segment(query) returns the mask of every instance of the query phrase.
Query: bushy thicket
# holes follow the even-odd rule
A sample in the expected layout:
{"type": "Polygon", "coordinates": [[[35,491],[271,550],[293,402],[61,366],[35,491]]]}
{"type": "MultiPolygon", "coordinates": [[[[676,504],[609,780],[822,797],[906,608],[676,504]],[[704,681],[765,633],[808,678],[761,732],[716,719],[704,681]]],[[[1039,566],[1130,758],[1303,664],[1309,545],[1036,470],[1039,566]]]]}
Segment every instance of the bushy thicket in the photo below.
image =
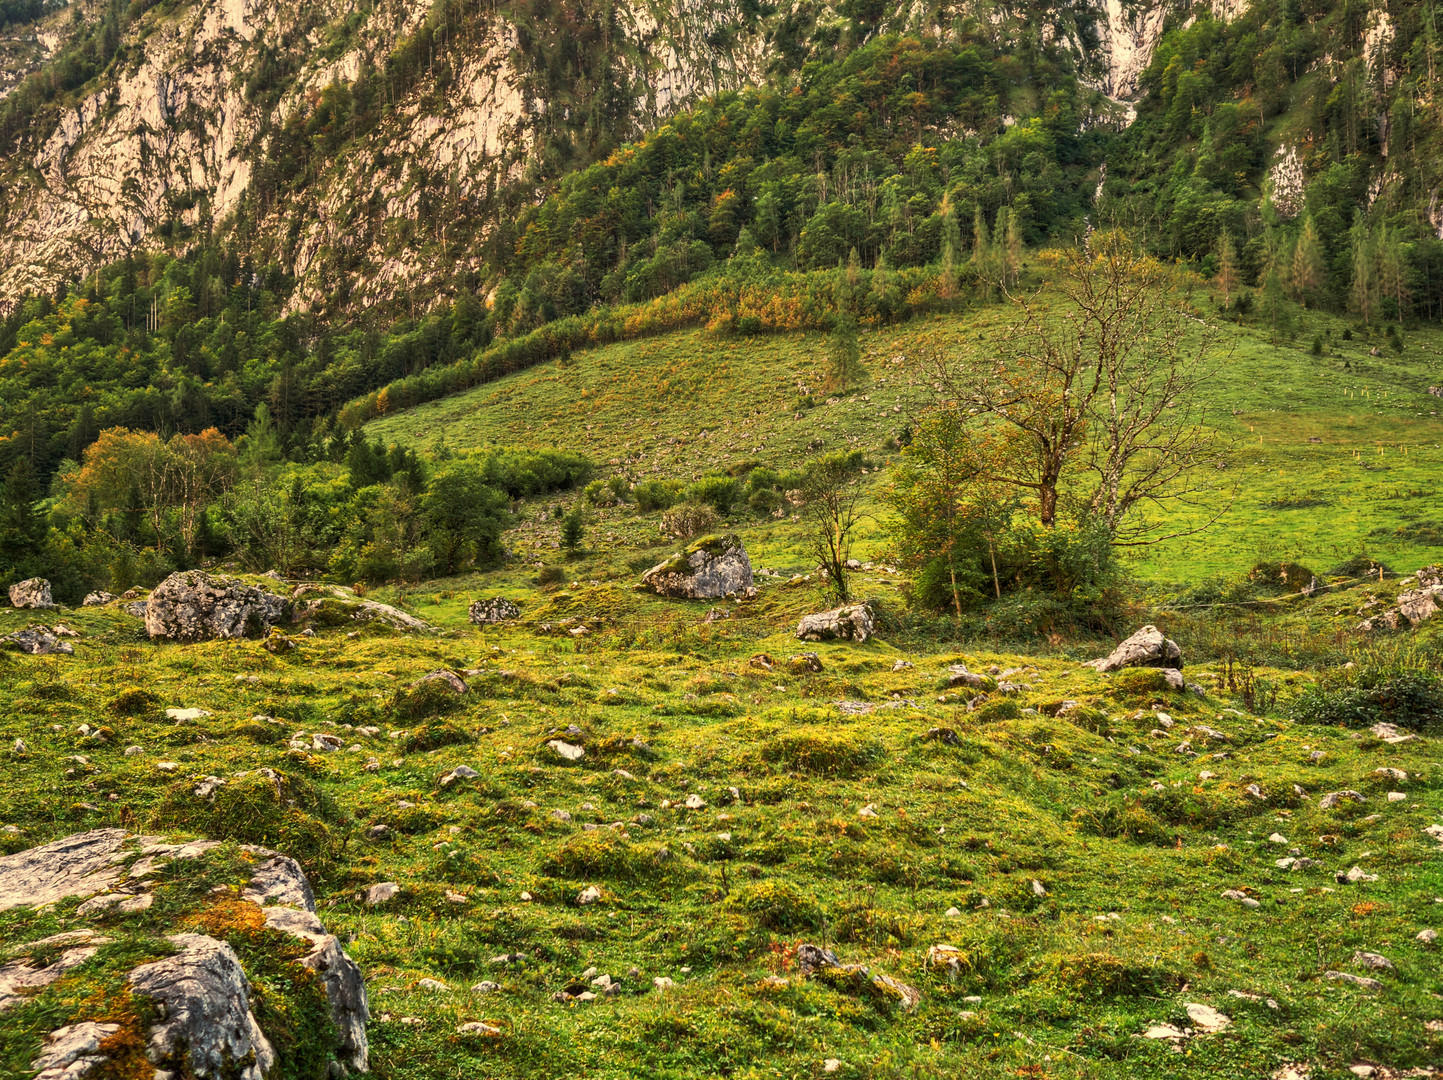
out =
{"type": "Polygon", "coordinates": [[[1299,722],[1363,728],[1382,722],[1413,730],[1431,730],[1443,726],[1443,679],[1429,671],[1385,665],[1366,665],[1342,669],[1296,697],[1288,707],[1290,717],[1299,722]]]}

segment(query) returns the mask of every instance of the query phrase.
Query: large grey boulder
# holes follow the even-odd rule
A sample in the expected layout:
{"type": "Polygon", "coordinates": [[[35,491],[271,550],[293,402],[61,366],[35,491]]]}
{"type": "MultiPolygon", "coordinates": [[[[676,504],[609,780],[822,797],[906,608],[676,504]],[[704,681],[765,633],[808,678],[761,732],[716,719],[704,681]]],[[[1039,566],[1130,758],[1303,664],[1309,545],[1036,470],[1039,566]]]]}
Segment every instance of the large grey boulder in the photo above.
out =
{"type": "Polygon", "coordinates": [[[219,638],[264,637],[273,625],[282,621],[289,605],[285,599],[232,578],[217,577],[195,570],[173,573],[152,591],[146,604],[145,625],[149,636],[185,641],[195,641],[219,638]]]}
{"type": "Polygon", "coordinates": [[[667,560],[648,570],[642,575],[642,584],[659,595],[681,598],[714,599],[731,595],[751,595],[753,588],[753,574],[751,564],[740,538],[734,534],[702,537],[667,560]]]}
{"type": "Polygon", "coordinates": [[[1398,611],[1408,622],[1410,626],[1415,627],[1437,614],[1443,604],[1443,585],[1433,584],[1418,589],[1401,592],[1398,597],[1398,611]]]}
{"type": "Polygon", "coordinates": [[[805,616],[801,619],[796,636],[799,640],[810,641],[849,640],[863,643],[874,633],[874,618],[871,609],[865,604],[856,604],[805,616]]]}
{"type": "Polygon", "coordinates": [[[275,1052],[251,1010],[248,979],[240,960],[228,944],[203,934],[181,933],[169,935],[169,941],[182,949],[178,954],[131,970],[128,980],[134,994],[160,1004],[160,1020],[150,1028],[146,1053],[150,1063],[175,1075],[193,1074],[199,1077],[224,1077],[234,1073],[242,1080],[261,1080],[275,1066],[275,1052]]]}
{"type": "Polygon", "coordinates": [[[474,601],[468,608],[469,621],[477,625],[492,624],[517,619],[520,615],[519,607],[509,599],[499,597],[474,601]]]}
{"type": "Polygon", "coordinates": [[[1114,672],[1129,667],[1149,667],[1181,670],[1183,665],[1180,647],[1154,626],[1150,624],[1144,626],[1124,641],[1107,657],[1087,662],[1084,666],[1090,666],[1103,673],[1114,672]]]}
{"type": "Polygon", "coordinates": [[[50,610],[56,607],[52,599],[51,586],[48,580],[39,577],[20,582],[9,588],[9,597],[11,605],[16,608],[50,610]]]}
{"type": "MultiPolygon", "coordinates": [[[[250,1003],[250,977],[241,958],[223,941],[185,929],[168,937],[178,950],[175,956],[133,968],[126,977],[131,993],[161,1006],[148,1035],[147,1056],[160,1072],[210,1078],[233,1076],[246,1080],[262,1080],[277,1062],[274,1050],[250,1003]]],[[[36,907],[70,897],[90,897],[76,914],[116,919],[149,909],[157,870],[168,862],[202,858],[222,845],[212,841],[169,842],[116,829],[103,829],[75,835],[0,859],[0,910],[23,906],[36,907]]],[[[303,946],[294,962],[313,971],[327,999],[335,1028],[335,1069],[367,1071],[369,1063],[366,1024],[369,1014],[363,975],[316,915],[313,891],[301,867],[291,858],[262,848],[241,846],[255,861],[239,898],[258,907],[268,928],[295,937],[303,946]]],[[[0,969],[0,1012],[31,997],[95,954],[109,939],[90,929],[79,929],[7,948],[13,958],[0,969]],[[30,955],[44,951],[50,962],[31,965],[30,955]]],[[[76,1025],[52,1032],[33,1068],[54,1080],[74,1080],[102,1061],[104,1032],[76,1025]]],[[[306,980],[296,980],[297,992],[305,992],[306,980]]]]}

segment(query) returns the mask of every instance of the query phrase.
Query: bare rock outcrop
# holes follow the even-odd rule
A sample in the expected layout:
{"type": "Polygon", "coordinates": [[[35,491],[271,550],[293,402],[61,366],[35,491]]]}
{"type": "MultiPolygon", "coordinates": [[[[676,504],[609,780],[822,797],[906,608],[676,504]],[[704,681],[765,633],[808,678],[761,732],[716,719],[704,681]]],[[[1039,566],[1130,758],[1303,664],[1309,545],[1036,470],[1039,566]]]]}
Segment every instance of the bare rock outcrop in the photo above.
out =
{"type": "Polygon", "coordinates": [[[196,641],[220,638],[262,638],[287,615],[288,602],[283,598],[233,578],[214,577],[201,571],[192,570],[172,574],[152,591],[146,603],[145,624],[149,636],[184,641],[196,641]]]}
{"type": "Polygon", "coordinates": [[[520,609],[514,602],[505,598],[497,597],[474,601],[468,608],[468,616],[471,623],[478,625],[493,624],[520,618],[520,609]]]}
{"type": "Polygon", "coordinates": [[[52,599],[51,586],[48,580],[36,577],[20,582],[10,587],[8,593],[11,605],[16,608],[27,609],[50,610],[57,608],[52,599]]]}
{"type": "MultiPolygon", "coordinates": [[[[194,921],[182,916],[168,939],[176,954],[134,967],[125,974],[130,993],[161,1007],[147,1034],[146,1054],[159,1073],[264,1080],[278,1062],[273,1044],[251,1004],[251,978],[244,961],[226,941],[194,930],[194,921]]],[[[76,915],[105,920],[104,926],[151,908],[159,877],[153,871],[168,862],[202,858],[222,845],[212,841],[173,842],[102,828],[0,858],[0,909],[42,906],[69,897],[89,897],[76,915]]],[[[262,847],[241,847],[254,862],[238,886],[240,902],[258,907],[267,927],[290,936],[298,943],[281,958],[315,972],[317,980],[297,979],[288,993],[324,993],[334,1025],[332,1076],[369,1069],[368,1006],[362,973],[318,918],[312,888],[298,862],[262,847]]],[[[42,991],[68,971],[92,959],[106,942],[105,931],[85,928],[29,942],[7,943],[12,959],[0,968],[0,1012],[42,991]],[[30,957],[43,952],[49,963],[32,963],[30,957]]],[[[96,1001],[96,1016],[51,1032],[32,1068],[50,1080],[74,1080],[105,1061],[108,1011],[125,1003],[96,1001]]]]}
{"type": "Polygon", "coordinates": [[[696,599],[715,599],[731,595],[750,595],[753,590],[753,574],[750,561],[740,538],[735,533],[701,538],[667,560],[646,571],[642,577],[642,584],[657,594],[670,597],[696,599]]]}
{"type": "Polygon", "coordinates": [[[851,640],[859,643],[864,642],[874,633],[874,616],[867,604],[857,604],[808,615],[801,619],[796,635],[798,639],[808,641],[851,640]]]}
{"type": "Polygon", "coordinates": [[[1183,666],[1181,649],[1175,642],[1168,638],[1155,626],[1147,624],[1117,646],[1109,656],[1088,662],[1085,664],[1103,673],[1109,673],[1130,667],[1148,667],[1181,670],[1183,666]]]}

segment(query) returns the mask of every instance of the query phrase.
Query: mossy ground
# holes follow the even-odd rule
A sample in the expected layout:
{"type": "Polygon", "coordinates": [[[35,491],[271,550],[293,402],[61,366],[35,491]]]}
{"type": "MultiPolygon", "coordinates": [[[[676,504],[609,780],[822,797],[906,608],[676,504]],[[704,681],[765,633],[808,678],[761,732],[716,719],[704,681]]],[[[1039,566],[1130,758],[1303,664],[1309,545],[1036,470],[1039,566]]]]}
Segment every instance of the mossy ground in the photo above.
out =
{"type": "MultiPolygon", "coordinates": [[[[1210,696],[1177,696],[1143,678],[1102,677],[1076,663],[1099,647],[1084,643],[1036,656],[895,646],[886,640],[816,646],[823,672],[797,674],[748,662],[797,652],[793,618],[821,598],[774,584],[718,622],[701,623],[708,604],[660,600],[611,580],[547,595],[513,578],[524,621],[481,629],[465,623],[465,604],[493,582],[480,579],[410,594],[412,609],[445,629],[440,637],[326,628],[280,657],[253,641],[164,646],[143,641],[136,620],[98,610],[64,615],[81,634],[75,657],[0,660],[0,738],[29,748],[4,760],[9,849],[102,824],[236,836],[288,828],[316,886],[323,916],[367,973],[378,1076],[812,1076],[832,1057],[848,1076],[1040,1075],[1261,1077],[1285,1061],[1308,1061],[1315,1076],[1341,1075],[1360,1059],[1410,1067],[1438,1060],[1443,1042],[1424,1022],[1443,1018],[1438,957],[1414,936],[1443,921],[1443,855],[1423,830],[1443,814],[1443,775],[1432,740],[1393,746],[1356,731],[1290,725],[1276,711],[1312,674],[1258,668],[1281,695],[1253,716],[1226,687],[1227,669],[1209,662],[1188,669],[1210,696]],[[846,980],[768,984],[766,975],[795,976],[792,949],[801,939],[825,944],[923,991],[915,1014],[846,980]],[[975,713],[937,683],[952,663],[1009,669],[1032,689],[975,713]],[[399,715],[398,690],[438,667],[470,671],[471,692],[441,717],[399,715]],[[1234,1017],[1228,1031],[1191,1040],[1181,1053],[1137,1035],[1153,1022],[1183,1022],[1193,1000],[1234,1017]],[[1324,979],[1361,949],[1384,953],[1398,966],[1378,995],[1324,979]],[[583,1006],[551,1001],[591,966],[622,980],[621,995],[583,1006]],[[267,766],[282,776],[286,807],[255,810],[234,773],[267,766]],[[212,774],[232,781],[213,809],[185,803],[181,786],[212,774]],[[312,753],[290,749],[292,735],[331,731],[359,752],[312,753]],[[926,966],[927,948],[942,942],[962,949],[958,974],[926,966]],[[396,880],[402,895],[378,909],[359,900],[367,884],[396,880]],[[1341,787],[1364,792],[1368,802],[1322,812],[1317,797],[1341,787]],[[570,726],[587,755],[568,763],[545,744],[570,726]],[[207,708],[213,716],[177,724],[162,714],[167,705],[207,708]],[[1290,872],[1274,864],[1295,847],[1320,867],[1290,872]],[[1339,886],[1331,875],[1356,864],[1379,880],[1339,886]],[[499,1037],[456,1033],[470,1019],[499,1026],[499,1037]],[[541,628],[569,612],[590,634],[541,628]],[[481,775],[442,787],[439,778],[462,763],[481,775]],[[1255,911],[1219,895],[1240,888],[1263,903],[1255,911]],[[76,733],[81,722],[112,729],[104,744],[76,733]],[[414,736],[440,724],[451,734],[437,747],[414,736]],[[443,980],[449,992],[420,990],[420,978],[443,980]],[[502,988],[482,997],[468,988],[485,979],[502,988]],[[1374,773],[1383,766],[1407,771],[1404,783],[1374,773]],[[138,709],[136,686],[155,696],[138,709]]],[[[1326,622],[1321,597],[1296,618],[1326,622]]],[[[75,924],[63,912],[47,918],[46,933],[75,924]]]]}
{"type": "MultiPolygon", "coordinates": [[[[1342,1076],[1359,1060],[1410,1068],[1443,1059],[1441,965],[1415,934],[1443,922],[1443,853],[1422,829],[1443,820],[1443,776],[1434,739],[1391,746],[1363,732],[1295,725],[1281,718],[1289,698],[1347,660],[1437,663],[1440,627],[1370,639],[1353,630],[1367,601],[1390,602],[1400,585],[1325,573],[1363,544],[1401,571],[1441,560],[1429,517],[1439,475],[1438,332],[1408,332],[1403,357],[1377,357],[1322,317],[1327,356],[1229,328],[1234,353],[1214,389],[1241,447],[1241,495],[1222,527],[1148,556],[1136,610],[1179,639],[1206,698],[1173,693],[1147,674],[1107,679],[1079,665],[1112,643],[1059,640],[1027,649],[949,639],[946,624],[907,621],[901,577],[880,567],[857,574],[853,590],[885,615],[866,645],[797,643],[796,619],[831,603],[812,583],[781,583],[811,569],[798,519],[736,513],[717,527],[740,533],[760,574],[754,601],[667,601],[636,590],[638,574],[683,548],[630,505],[590,508],[583,552],[563,559],[556,498],[524,506],[505,569],[377,593],[442,628],[437,637],[318,620],[317,634],[278,656],[258,642],[151,644],[136,620],[104,608],[62,615],[81,634],[74,657],[0,656],[0,748],[21,737],[29,750],[2,759],[7,850],[103,824],[185,830],[285,848],[312,873],[324,918],[367,972],[378,1077],[812,1077],[833,1057],[843,1077],[1266,1077],[1284,1062],[1306,1062],[1314,1078],[1342,1076]],[[797,942],[822,943],[922,990],[915,1013],[848,980],[795,980],[797,942]],[[1234,1018],[1228,1030],[1172,1047],[1137,1035],[1153,1023],[1186,1024],[1185,1002],[1209,1003],[1234,1018]],[[1031,687],[972,713],[944,676],[957,662],[1031,687]],[[1259,559],[1307,564],[1330,587],[1310,596],[1247,579],[1259,559]],[[1366,948],[1395,962],[1379,995],[1324,978],[1366,948]],[[551,1000],[590,967],[622,980],[621,995],[578,1006],[551,1000]],[[499,594],[521,605],[520,622],[472,628],[466,604],[499,594]],[[464,698],[408,689],[440,667],[468,673],[464,698]],[[184,785],[212,774],[230,781],[214,805],[187,802],[184,785]],[[294,735],[334,732],[353,753],[291,749],[294,735]],[[362,903],[365,886],[390,879],[404,891],[381,908],[362,903]],[[264,766],[283,777],[279,796],[233,775],[264,766]],[[1347,787],[1368,800],[1323,812],[1318,796],[1347,787]],[[929,946],[958,947],[956,972],[926,965],[929,946]],[[175,724],[166,706],[201,706],[213,716],[175,724]],[[1340,886],[1332,876],[1357,864],[1378,881],[1340,886]],[[572,763],[546,745],[558,735],[586,750],[572,763]],[[1300,872],[1275,865],[1294,849],[1320,865],[1300,872]],[[820,654],[820,673],[786,661],[803,649],[820,654]],[[499,1027],[499,1037],[456,1032],[472,1019],[499,1027]],[[110,729],[104,743],[77,733],[80,723],[110,729]],[[480,776],[440,785],[464,763],[480,776]],[[1243,889],[1260,908],[1220,897],[1243,889]]],[[[818,336],[719,341],[695,332],[597,350],[374,425],[373,435],[427,445],[517,444],[581,449],[634,479],[694,477],[754,461],[784,468],[832,450],[865,450],[868,484],[882,483],[919,377],[911,359],[924,347],[984,347],[999,314],[993,309],[866,334],[871,385],[831,404],[805,405],[822,378],[826,342],[818,336]]],[[[854,554],[886,559],[886,517],[874,499],[854,554]]],[[[31,618],[0,613],[0,633],[31,618]]]]}

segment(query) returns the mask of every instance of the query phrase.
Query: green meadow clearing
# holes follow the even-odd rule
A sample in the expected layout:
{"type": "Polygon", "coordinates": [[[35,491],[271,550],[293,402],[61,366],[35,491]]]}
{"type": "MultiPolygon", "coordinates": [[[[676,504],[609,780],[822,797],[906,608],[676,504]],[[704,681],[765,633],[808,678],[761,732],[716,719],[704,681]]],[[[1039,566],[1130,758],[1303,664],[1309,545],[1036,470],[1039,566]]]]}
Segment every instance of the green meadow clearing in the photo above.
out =
{"type": "MultiPolygon", "coordinates": [[[[922,349],[986,348],[995,310],[864,334],[869,383],[829,404],[818,393],[826,342],[811,335],[728,341],[696,331],[595,350],[372,425],[373,436],[425,447],[528,446],[582,450],[628,480],[697,477],[754,462],[782,467],[835,450],[863,450],[875,514],[863,527],[855,589],[881,612],[879,634],[863,644],[797,642],[796,620],[829,604],[810,571],[801,524],[789,511],[733,517],[760,574],[754,600],[670,601],[637,590],[638,573],[676,548],[631,504],[590,507],[581,551],[562,556],[559,511],[582,497],[552,495],[523,506],[504,569],[372,592],[430,622],[435,633],[321,623],[277,653],[255,640],[163,645],[113,605],[57,614],[77,635],[74,656],[0,655],[1,850],[9,852],[100,825],[262,844],[294,855],[311,875],[322,917],[367,975],[373,1072],[380,1078],[867,1077],[1351,1077],[1357,1065],[1418,1070],[1443,1059],[1443,968],[1425,932],[1443,923],[1443,798],[1436,720],[1412,741],[1388,742],[1367,726],[1302,722],[1296,705],[1353,661],[1361,671],[1436,672],[1443,618],[1396,634],[1359,634],[1360,613],[1392,604],[1405,583],[1326,574],[1361,548],[1401,573],[1440,559],[1439,464],[1438,333],[1409,331],[1401,358],[1319,318],[1327,355],[1311,355],[1312,324],[1289,346],[1229,327],[1230,356],[1212,391],[1238,452],[1218,485],[1239,490],[1225,520],[1203,536],[1158,548],[1137,566],[1136,621],[1155,620],[1183,645],[1189,690],[1177,692],[1151,669],[1104,676],[1082,665],[1112,643],[948,641],[944,625],[910,618],[879,499],[918,388],[922,349]],[[1262,559],[1303,561],[1333,586],[1315,594],[1237,597],[1227,589],[1262,559]],[[917,990],[916,1006],[864,977],[799,971],[799,944],[815,944],[917,990]],[[521,619],[483,629],[467,622],[467,603],[491,595],[517,600],[521,619]],[[990,680],[985,702],[950,684],[958,663],[990,680]],[[416,680],[438,669],[460,672],[470,689],[453,696],[416,680]],[[401,886],[395,898],[371,906],[364,891],[383,881],[401,886]],[[1220,1031],[1200,1030],[1201,1005],[1225,1015],[1220,1031]],[[210,802],[194,794],[205,777],[226,779],[210,802]],[[176,722],[165,708],[201,708],[207,715],[176,722]],[[323,753],[316,735],[337,735],[344,748],[323,753]],[[461,764],[478,775],[442,783],[461,764]],[[1359,793],[1324,809],[1324,794],[1359,793]]],[[[52,933],[96,924],[114,939],[93,958],[3,1015],[0,1077],[25,1076],[46,1031],[131,1005],[113,1005],[115,966],[155,947],[162,915],[201,905],[205,924],[247,946],[210,893],[231,879],[167,868],[146,917],[79,915],[76,901],[0,913],[0,963],[52,933]]],[[[256,991],[298,1047],[317,991],[280,967],[256,991]]],[[[286,1059],[282,1076],[323,1076],[324,1054],[286,1059]]],[[[1417,721],[1411,699],[1378,703],[1376,716],[1417,721]]],[[[0,634],[34,620],[6,608],[0,634]]]]}

